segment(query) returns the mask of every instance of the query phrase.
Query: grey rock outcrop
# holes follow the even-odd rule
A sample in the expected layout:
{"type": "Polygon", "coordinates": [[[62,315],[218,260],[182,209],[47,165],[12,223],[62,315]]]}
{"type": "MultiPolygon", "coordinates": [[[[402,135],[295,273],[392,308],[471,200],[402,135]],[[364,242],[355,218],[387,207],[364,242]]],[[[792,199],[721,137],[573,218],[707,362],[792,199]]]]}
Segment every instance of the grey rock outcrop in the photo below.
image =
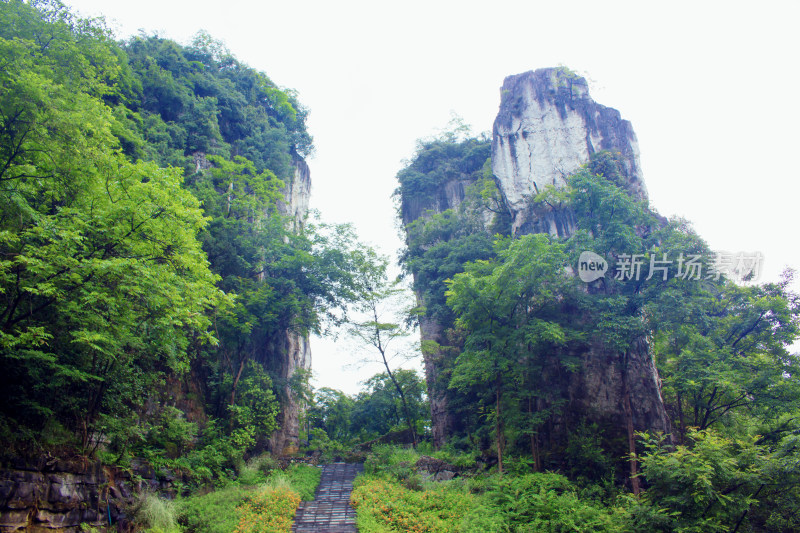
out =
{"type": "Polygon", "coordinates": [[[442,460],[430,456],[422,455],[417,461],[414,466],[416,470],[422,477],[423,481],[447,481],[452,479],[458,475],[460,469],[442,460]]]}
{"type": "Polygon", "coordinates": [[[435,196],[429,197],[417,198],[410,200],[404,199],[401,209],[404,224],[408,224],[423,216],[429,211],[441,213],[449,209],[457,207],[464,199],[466,195],[466,187],[469,182],[468,178],[463,178],[459,179],[454,179],[445,183],[440,187],[435,196]]]}
{"type": "Polygon", "coordinates": [[[291,385],[291,379],[298,371],[311,369],[311,351],[308,337],[293,331],[285,331],[285,337],[278,340],[276,353],[281,355],[273,366],[282,383],[281,390],[281,410],[279,416],[279,427],[270,437],[268,445],[269,450],[276,454],[297,452],[299,444],[299,420],[302,407],[291,385]]]}
{"type": "MultiPolygon", "coordinates": [[[[274,453],[292,453],[297,451],[299,443],[299,419],[302,406],[291,386],[292,378],[298,371],[308,371],[311,367],[311,349],[308,335],[302,335],[295,331],[287,330],[282,338],[272,340],[269,351],[275,354],[269,365],[278,376],[281,383],[281,411],[279,415],[279,427],[268,440],[268,449],[274,453]]],[[[278,205],[281,213],[289,217],[296,230],[302,227],[308,214],[311,189],[310,169],[304,159],[295,154],[292,161],[293,179],[284,185],[284,201],[278,205]]]]}
{"type": "Polygon", "coordinates": [[[156,473],[153,469],[139,462],[132,462],[130,469],[125,471],[82,459],[70,461],[47,461],[43,457],[39,464],[32,464],[22,460],[0,469],[0,533],[20,531],[33,532],[49,532],[53,531],[74,532],[83,531],[83,525],[106,529],[110,525],[119,530],[126,530],[130,523],[129,510],[136,500],[138,494],[145,490],[157,492],[172,497],[177,495],[176,476],[169,472],[156,473]]]}
{"type": "Polygon", "coordinates": [[[623,172],[628,181],[628,189],[636,198],[645,199],[647,195],[641,173],[638,143],[630,122],[622,119],[618,111],[598,104],[590,98],[586,80],[562,68],[547,68],[507,77],[502,85],[500,110],[493,126],[492,170],[513,216],[512,233],[547,232],[558,236],[571,233],[568,220],[561,220],[551,217],[546,220],[536,220],[530,213],[529,204],[531,197],[550,186],[562,187],[569,176],[589,160],[591,154],[603,150],[618,152],[623,163],[623,172]]]}
{"type": "Polygon", "coordinates": [[[309,210],[309,203],[311,191],[311,179],[309,166],[305,160],[298,155],[293,155],[292,162],[293,173],[292,180],[286,182],[283,190],[284,196],[283,202],[279,203],[279,208],[282,214],[289,216],[293,221],[296,227],[302,226],[309,210]]]}
{"type": "MultiPolygon", "coordinates": [[[[563,187],[566,179],[588,161],[593,153],[603,150],[618,153],[626,190],[637,200],[647,200],[647,192],[642,177],[637,139],[630,122],[622,119],[618,111],[598,104],[590,98],[586,80],[563,68],[547,68],[507,77],[503,83],[500,109],[493,128],[492,165],[498,186],[511,213],[513,234],[544,233],[566,238],[576,230],[571,212],[532,209],[531,198],[548,186],[563,187]]],[[[646,339],[641,339],[625,354],[612,354],[597,346],[580,355],[583,367],[563,384],[562,398],[568,398],[572,410],[597,422],[618,427],[625,425],[625,417],[631,418],[635,429],[668,432],[669,425],[660,391],[660,380],[646,339]]],[[[553,368],[554,377],[561,372],[553,368]]]]}
{"type": "MultiPolygon", "coordinates": [[[[434,446],[439,447],[445,444],[455,424],[448,405],[448,392],[440,383],[440,376],[442,368],[442,354],[440,349],[424,350],[423,358],[432,424],[431,428],[432,438],[434,446]]],[[[420,317],[420,330],[421,342],[433,341],[437,347],[446,344],[442,326],[437,319],[427,317],[420,317]]],[[[422,296],[416,294],[418,305],[425,305],[422,296]]]]}

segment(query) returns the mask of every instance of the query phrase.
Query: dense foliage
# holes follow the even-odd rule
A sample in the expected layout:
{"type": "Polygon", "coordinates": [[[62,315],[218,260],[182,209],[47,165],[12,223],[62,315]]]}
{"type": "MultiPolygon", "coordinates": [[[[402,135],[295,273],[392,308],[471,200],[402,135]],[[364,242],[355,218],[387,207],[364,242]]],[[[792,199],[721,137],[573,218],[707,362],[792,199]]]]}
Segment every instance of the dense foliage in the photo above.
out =
{"type": "Polygon", "coordinates": [[[636,531],[627,501],[597,486],[583,490],[563,476],[555,473],[527,473],[515,472],[502,477],[477,471],[474,459],[465,460],[446,452],[433,452],[435,457],[461,463],[463,475],[449,481],[435,482],[423,477],[428,474],[414,466],[421,457],[415,451],[377,446],[366,462],[367,470],[356,482],[350,501],[357,511],[358,530],[366,533],[415,531],[428,533],[534,531],[563,532],[571,531],[620,532],[636,531]]]}
{"type": "Polygon", "coordinates": [[[345,306],[359,295],[353,272],[369,267],[369,259],[349,228],[310,223],[284,205],[284,187],[304,167],[301,157],[313,148],[304,124],[307,114],[292,91],[280,88],[265,75],[237,61],[223,46],[201,32],[188,47],[156,36],[138,36],[118,44],[99,20],[80,20],[56,0],[26,2],[11,0],[0,3],[0,373],[0,431],[10,453],[51,451],[99,453],[105,460],[124,464],[132,455],[146,458],[154,465],[179,469],[201,481],[234,475],[236,462],[266,446],[268,436],[282,424],[282,407],[291,393],[303,390],[303,372],[289,383],[280,364],[288,342],[343,319],[345,306]]]}
{"type": "Polygon", "coordinates": [[[2,262],[0,268],[3,302],[2,334],[3,431],[41,430],[49,424],[63,424],[80,431],[81,445],[89,447],[98,417],[122,411],[165,377],[188,368],[188,346],[193,342],[210,340],[208,311],[224,302],[196,235],[207,224],[196,198],[182,187],[181,172],[144,161],[132,162],[119,151],[114,114],[103,99],[121,98],[118,50],[99,27],[72,18],[55,5],[42,12],[14,1],[0,5],[3,70],[0,74],[0,147],[2,154],[2,262]]]}
{"type": "MultiPolygon", "coordinates": [[[[556,469],[584,483],[611,480],[644,492],[638,507],[630,508],[636,523],[666,531],[763,530],[792,530],[795,510],[799,508],[795,442],[800,394],[796,377],[797,358],[788,351],[799,334],[800,300],[789,288],[793,274],[790,270],[779,283],[748,283],[746,263],[724,264],[682,219],[667,221],[628,195],[615,154],[600,152],[561,189],[548,188],[532,199],[530,209],[544,215],[551,211],[567,213],[576,221],[573,234],[564,240],[541,234],[509,237],[496,230],[508,218],[490,175],[474,175],[463,202],[440,213],[431,211],[406,225],[408,248],[402,259],[429,317],[443,327],[441,342],[422,346],[436,360],[440,390],[445,390],[456,429],[449,442],[464,449],[492,449],[502,473],[505,458],[529,460],[532,470],[556,469]],[[614,367],[625,373],[628,351],[634,349],[647,338],[660,374],[665,404],[674,430],[670,438],[633,434],[632,428],[591,425],[570,409],[559,377],[580,370],[580,354],[599,349],[618,358],[614,367]],[[564,272],[574,272],[581,252],[590,250],[608,260],[609,270],[603,278],[588,284],[564,272]],[[554,438],[553,423],[571,425],[565,439],[554,438]]],[[[438,152],[440,158],[461,160],[462,141],[451,143],[451,153],[438,152]]],[[[430,162],[426,145],[417,154],[431,167],[446,168],[449,161],[430,162]]],[[[406,173],[398,174],[402,189],[406,173]]]]}
{"type": "MultiPolygon", "coordinates": [[[[364,382],[364,389],[355,396],[349,396],[340,391],[324,387],[316,391],[306,414],[306,426],[310,449],[328,449],[347,450],[352,445],[373,440],[389,433],[406,430],[407,424],[400,394],[387,373],[380,373],[373,376],[364,382]]],[[[400,368],[393,372],[396,381],[402,391],[417,433],[424,434],[429,423],[430,413],[426,395],[425,384],[416,371],[400,368]]]]}
{"type": "Polygon", "coordinates": [[[351,502],[356,509],[359,532],[411,531],[438,532],[580,531],[617,532],[797,531],[795,489],[766,498],[761,496],[764,490],[781,485],[785,491],[792,483],[779,477],[787,474],[787,464],[786,447],[770,456],[767,448],[753,441],[734,440],[709,431],[692,433],[692,445],[666,449],[657,437],[646,441],[647,454],[642,465],[647,488],[638,499],[606,480],[588,482],[585,478],[577,481],[555,472],[531,472],[531,460],[523,458],[508,461],[506,473],[501,476],[474,455],[457,452],[451,447],[437,451],[425,449],[429,456],[421,455],[420,450],[376,445],[366,459],[366,472],[356,480],[351,502]],[[447,481],[435,481],[425,467],[432,459],[446,462],[457,477],[447,481]]]}
{"type": "Polygon", "coordinates": [[[415,156],[404,169],[399,172],[397,178],[400,184],[396,193],[404,204],[414,200],[427,200],[436,195],[441,187],[451,181],[470,181],[480,173],[485,162],[491,154],[491,142],[487,139],[468,138],[461,140],[459,131],[452,131],[443,133],[440,137],[419,142],[415,156]]]}
{"type": "MultiPolygon", "coordinates": [[[[243,465],[236,482],[212,492],[178,499],[163,514],[169,519],[160,521],[172,524],[172,528],[166,528],[157,523],[145,513],[138,513],[140,525],[152,531],[156,530],[192,533],[229,533],[236,530],[244,532],[264,530],[257,528],[267,526],[288,531],[287,524],[291,525],[295,510],[301,500],[312,500],[321,475],[320,468],[301,464],[293,465],[285,470],[278,469],[267,455],[251,459],[248,465],[243,465]]],[[[153,500],[163,506],[163,499],[155,495],[149,495],[144,500],[153,500]]]]}

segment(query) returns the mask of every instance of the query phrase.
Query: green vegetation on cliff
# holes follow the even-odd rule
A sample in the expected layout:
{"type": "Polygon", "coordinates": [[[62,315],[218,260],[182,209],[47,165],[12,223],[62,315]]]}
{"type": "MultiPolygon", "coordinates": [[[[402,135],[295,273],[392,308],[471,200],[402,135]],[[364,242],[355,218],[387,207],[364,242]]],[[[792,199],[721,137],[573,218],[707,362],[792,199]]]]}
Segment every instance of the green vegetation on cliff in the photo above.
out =
{"type": "MultiPolygon", "coordinates": [[[[499,473],[514,465],[514,473],[557,470],[587,488],[610,483],[640,494],[639,504],[628,509],[635,528],[677,531],[782,530],[796,528],[795,510],[800,509],[800,475],[795,444],[800,410],[800,386],[796,377],[797,358],[789,353],[800,327],[800,298],[788,289],[793,273],[788,270],[781,282],[760,284],[736,282],[714,272],[714,255],[684,220],[664,220],[626,193],[615,156],[601,151],[560,190],[548,188],[532,199],[529,208],[540,217],[561,213],[575,222],[570,238],[560,239],[545,234],[508,236],[501,230],[507,217],[490,174],[474,174],[467,182],[465,198],[450,205],[430,204],[413,220],[405,219],[408,247],[402,259],[429,321],[434,321],[441,334],[421,346],[437,377],[429,393],[445,395],[451,428],[448,445],[456,450],[489,452],[497,458],[499,473]],[[570,375],[583,371],[589,385],[600,389],[628,367],[630,354],[649,350],[655,358],[671,437],[635,433],[630,414],[587,422],[579,390],[569,389],[570,375]],[[583,251],[592,251],[609,261],[606,276],[588,285],[573,274],[583,251]],[[612,371],[594,378],[584,369],[600,356],[613,358],[612,371]],[[686,273],[692,257],[702,260],[703,274],[686,273]],[[640,276],[627,266],[634,259],[640,263],[640,276]]],[[[457,141],[432,153],[424,143],[407,168],[398,174],[402,206],[415,202],[415,195],[403,196],[408,175],[423,159],[428,168],[444,168],[461,163],[467,142],[457,141]]],[[[622,399],[635,405],[640,399],[630,390],[622,399]]],[[[411,185],[425,181],[416,176],[411,185]]]]}
{"type": "Polygon", "coordinates": [[[56,0],[29,2],[0,2],[0,359],[0,432],[8,453],[101,453],[105,460],[124,463],[134,455],[206,480],[229,476],[244,455],[263,450],[271,434],[283,424],[281,409],[290,391],[302,389],[303,372],[290,384],[281,369],[291,335],[301,337],[341,318],[344,306],[358,295],[353,273],[368,262],[351,229],[300,221],[283,207],[283,188],[305,167],[301,157],[313,149],[305,124],[307,114],[292,91],[280,88],[265,75],[239,62],[217,42],[201,32],[188,47],[156,36],[138,36],[121,43],[113,40],[101,21],[78,19],[56,0]]]}

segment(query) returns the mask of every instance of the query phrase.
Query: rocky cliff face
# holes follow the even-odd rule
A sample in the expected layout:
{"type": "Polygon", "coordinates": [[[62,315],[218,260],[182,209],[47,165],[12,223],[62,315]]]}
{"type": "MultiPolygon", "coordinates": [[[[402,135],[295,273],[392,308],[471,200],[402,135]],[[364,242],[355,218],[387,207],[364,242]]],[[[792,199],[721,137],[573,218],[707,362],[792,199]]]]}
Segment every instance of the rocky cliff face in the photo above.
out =
{"type": "Polygon", "coordinates": [[[641,199],[646,199],[646,190],[642,180],[638,144],[630,122],[622,119],[618,111],[598,104],[590,98],[586,80],[564,69],[551,69],[532,71],[508,77],[503,82],[500,110],[493,126],[492,168],[500,188],[513,215],[512,229],[514,233],[546,232],[563,237],[571,232],[569,221],[550,217],[543,220],[532,215],[529,206],[529,199],[549,186],[563,186],[566,182],[566,178],[588,161],[592,153],[602,150],[620,153],[630,193],[641,199]]]}
{"type": "MultiPolygon", "coordinates": [[[[454,418],[448,406],[449,402],[448,391],[440,385],[440,375],[442,371],[442,353],[438,350],[426,350],[423,356],[427,388],[432,420],[431,431],[434,446],[439,447],[446,443],[454,425],[454,418]]],[[[422,342],[429,341],[435,342],[437,346],[445,345],[446,341],[441,323],[434,318],[426,317],[421,317],[419,324],[422,342]]],[[[424,301],[418,293],[417,300],[419,305],[424,305],[424,301]]]]}
{"type": "Polygon", "coordinates": [[[297,452],[299,442],[299,418],[302,407],[290,385],[292,377],[300,370],[309,370],[311,366],[311,351],[308,337],[292,331],[286,331],[283,337],[274,341],[273,345],[277,356],[273,367],[283,385],[281,389],[281,411],[279,415],[279,427],[269,439],[268,447],[271,452],[276,454],[297,452]]]}
{"type": "Polygon", "coordinates": [[[468,178],[458,178],[446,182],[439,188],[435,196],[411,199],[402,201],[401,214],[404,224],[408,224],[423,216],[429,211],[441,213],[449,209],[457,207],[465,198],[466,191],[466,187],[470,182],[468,178]]]}
{"type": "Polygon", "coordinates": [[[176,497],[180,479],[168,471],[156,472],[144,463],[133,461],[129,470],[107,467],[98,462],[88,462],[84,458],[70,461],[54,460],[42,457],[37,465],[21,460],[3,466],[0,472],[0,532],[26,531],[35,533],[56,531],[71,532],[84,531],[85,525],[103,530],[111,524],[116,530],[124,531],[129,529],[131,517],[126,514],[136,499],[136,494],[149,490],[176,497]]]}
{"type": "MultiPolygon", "coordinates": [[[[268,448],[274,453],[290,453],[296,451],[299,443],[299,415],[302,407],[298,401],[290,385],[292,378],[298,370],[311,370],[311,351],[308,337],[293,331],[286,331],[283,338],[273,340],[269,351],[274,354],[270,368],[277,373],[283,385],[281,389],[281,411],[279,415],[280,428],[269,438],[268,448]]],[[[284,202],[278,205],[282,213],[290,217],[296,230],[301,228],[308,213],[311,188],[310,169],[303,158],[295,154],[292,161],[293,169],[293,179],[286,183],[284,190],[284,202]]]]}
{"type": "MultiPolygon", "coordinates": [[[[549,186],[562,187],[569,175],[588,162],[593,153],[604,149],[620,154],[626,189],[631,195],[643,201],[648,196],[642,179],[637,140],[630,123],[622,119],[618,111],[598,104],[590,98],[586,81],[565,69],[542,69],[508,77],[504,81],[499,112],[494,124],[492,144],[492,171],[510,216],[512,234],[545,233],[560,237],[569,237],[575,231],[575,219],[571,212],[534,209],[531,198],[549,186]]],[[[555,402],[568,401],[567,415],[556,418],[550,426],[550,441],[561,439],[573,424],[585,421],[598,423],[599,427],[622,429],[669,431],[669,425],[660,392],[660,382],[646,339],[641,339],[626,354],[608,353],[598,346],[576,355],[583,363],[577,372],[564,373],[556,357],[544,371],[551,389],[551,397],[542,399],[540,410],[555,402]]],[[[422,215],[423,208],[440,212],[457,206],[464,196],[452,194],[453,183],[448,183],[427,202],[403,203],[403,214],[405,225],[422,215]]],[[[439,445],[444,442],[455,422],[448,408],[447,390],[430,389],[434,444],[439,445]]],[[[422,339],[442,343],[444,326],[434,319],[426,318],[420,325],[422,339]]],[[[440,372],[441,353],[426,353],[425,365],[429,389],[440,372]]]]}
{"type": "Polygon", "coordinates": [[[289,216],[293,220],[296,227],[302,225],[305,218],[308,213],[311,188],[311,181],[310,170],[305,160],[298,155],[293,154],[292,161],[293,175],[293,179],[285,184],[284,191],[284,201],[278,206],[283,214],[289,216]]]}

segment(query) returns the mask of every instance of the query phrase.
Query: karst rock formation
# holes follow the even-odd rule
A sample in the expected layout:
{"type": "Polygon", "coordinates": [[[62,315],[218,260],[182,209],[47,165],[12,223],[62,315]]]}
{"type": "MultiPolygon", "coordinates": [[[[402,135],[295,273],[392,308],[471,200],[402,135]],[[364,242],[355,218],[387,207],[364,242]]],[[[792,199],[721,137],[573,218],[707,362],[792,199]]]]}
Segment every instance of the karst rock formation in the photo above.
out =
{"type": "MultiPolygon", "coordinates": [[[[642,177],[637,140],[630,122],[622,119],[619,111],[596,103],[590,96],[586,80],[564,68],[546,68],[507,77],[502,85],[500,108],[493,127],[491,153],[493,175],[508,211],[511,234],[548,233],[557,237],[569,237],[575,230],[575,218],[569,211],[534,209],[531,197],[550,185],[563,186],[569,176],[589,161],[593,153],[605,150],[616,154],[620,161],[627,191],[638,200],[647,200],[647,193],[642,177]]],[[[555,356],[551,365],[545,367],[545,379],[552,387],[551,399],[568,402],[549,429],[551,442],[563,436],[578,421],[596,423],[602,428],[612,428],[622,436],[629,429],[669,432],[669,425],[661,395],[659,378],[647,339],[641,338],[625,354],[611,353],[596,345],[577,355],[582,363],[576,372],[564,372],[555,356]]],[[[449,391],[441,385],[442,351],[425,353],[425,367],[431,405],[434,444],[441,445],[458,425],[448,406],[449,391]]],[[[462,177],[440,185],[435,193],[425,198],[403,199],[402,216],[406,226],[419,217],[457,207],[464,200],[469,181],[462,177]]],[[[421,338],[447,346],[446,327],[435,318],[425,317],[420,320],[421,338]]]]}

